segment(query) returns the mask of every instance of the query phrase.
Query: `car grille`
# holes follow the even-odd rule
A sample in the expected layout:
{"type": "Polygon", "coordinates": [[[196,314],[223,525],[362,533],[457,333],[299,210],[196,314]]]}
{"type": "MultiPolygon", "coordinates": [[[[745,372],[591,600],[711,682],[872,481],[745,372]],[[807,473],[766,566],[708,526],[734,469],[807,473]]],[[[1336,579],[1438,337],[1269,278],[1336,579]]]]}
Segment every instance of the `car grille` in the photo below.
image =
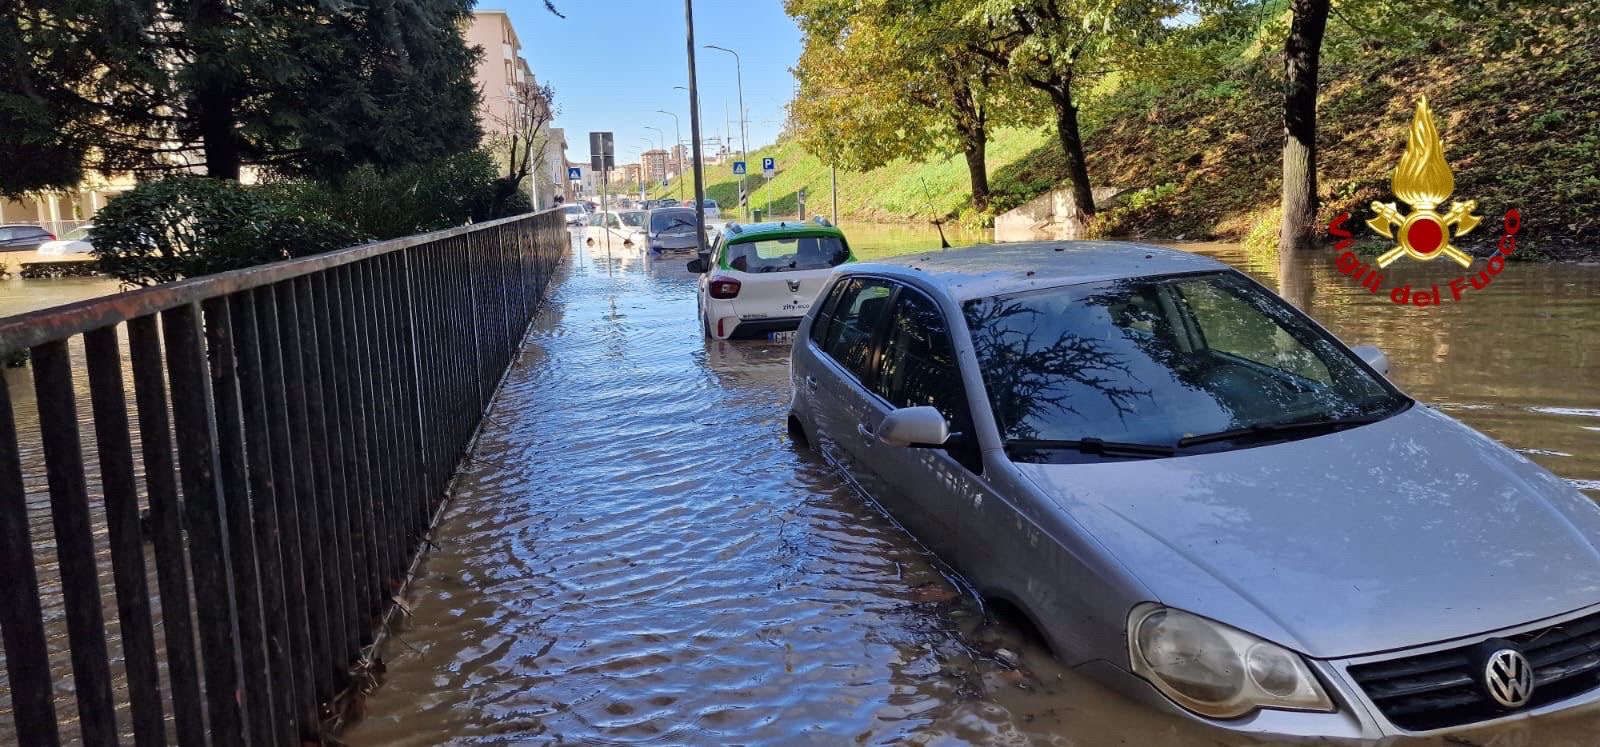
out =
{"type": "MultiPolygon", "coordinates": [[[[1349,674],[1394,725],[1412,731],[1424,731],[1463,725],[1497,718],[1511,713],[1490,700],[1483,689],[1472,652],[1476,645],[1348,667],[1349,674]]],[[[1532,700],[1519,711],[1540,707],[1600,686],[1600,613],[1552,626],[1502,638],[1522,650],[1534,667],[1536,684],[1532,700]]]]}

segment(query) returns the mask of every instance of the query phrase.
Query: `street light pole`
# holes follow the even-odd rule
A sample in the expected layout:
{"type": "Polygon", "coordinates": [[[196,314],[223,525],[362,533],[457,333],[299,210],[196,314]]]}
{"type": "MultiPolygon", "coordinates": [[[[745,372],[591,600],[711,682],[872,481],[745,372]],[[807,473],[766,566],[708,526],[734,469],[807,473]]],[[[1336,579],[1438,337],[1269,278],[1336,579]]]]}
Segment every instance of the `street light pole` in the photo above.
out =
{"type": "Polygon", "coordinates": [[[679,119],[675,113],[664,110],[656,110],[660,113],[666,114],[674,118],[675,126],[675,149],[679,168],[678,175],[679,199],[682,200],[683,196],[683,189],[684,173],[682,155],[682,148],[681,129],[679,125],[679,119]]]}
{"type": "Polygon", "coordinates": [[[708,249],[705,243],[704,191],[700,139],[699,107],[695,63],[694,23],[693,19],[692,0],[685,0],[689,107],[691,122],[691,137],[693,141],[694,198],[696,219],[697,254],[701,256],[703,261],[708,249]]]}
{"type": "MultiPolygon", "coordinates": [[[[741,112],[741,161],[745,162],[748,172],[748,138],[746,124],[746,112],[742,97],[742,65],[738,53],[730,49],[714,45],[706,45],[707,48],[728,52],[734,56],[736,63],[736,82],[738,93],[738,101],[741,112]]],[[[748,198],[748,193],[745,189],[745,176],[741,175],[740,182],[741,190],[748,198]]],[[[742,214],[743,219],[748,220],[748,214],[742,214]]],[[[747,213],[747,209],[742,206],[742,212],[747,213]]]]}

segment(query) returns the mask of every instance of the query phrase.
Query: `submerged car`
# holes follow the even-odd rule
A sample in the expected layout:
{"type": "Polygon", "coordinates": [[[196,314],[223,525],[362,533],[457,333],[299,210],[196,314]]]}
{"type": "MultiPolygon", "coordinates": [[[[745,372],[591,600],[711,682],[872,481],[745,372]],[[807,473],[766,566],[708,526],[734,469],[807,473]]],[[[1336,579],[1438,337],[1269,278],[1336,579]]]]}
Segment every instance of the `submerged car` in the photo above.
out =
{"type": "Polygon", "coordinates": [[[1240,273],[1205,257],[1156,247],[1106,242],[1049,242],[970,248],[841,267],[800,326],[792,349],[790,430],[825,455],[993,604],[1021,609],[1061,660],[1139,700],[1215,728],[1260,734],[1371,739],[1444,733],[1573,708],[1600,700],[1600,509],[1572,485],[1390,384],[1384,354],[1371,347],[1350,349],[1300,311],[1240,273]]]}
{"type": "Polygon", "coordinates": [[[44,244],[57,240],[55,235],[40,226],[29,224],[0,225],[0,251],[34,251],[44,244]]]}
{"type": "Polygon", "coordinates": [[[729,223],[720,231],[708,255],[688,262],[688,270],[701,274],[697,297],[701,327],[707,337],[718,339],[743,338],[789,339],[835,267],[855,260],[843,232],[820,217],[811,222],[789,222],[750,224],[729,223]]]}
{"type": "Polygon", "coordinates": [[[590,212],[583,204],[573,203],[568,203],[562,208],[567,226],[579,227],[588,225],[590,212]]]}
{"type": "Polygon", "coordinates": [[[647,250],[653,254],[660,254],[664,252],[697,252],[703,244],[697,238],[697,219],[694,209],[677,207],[651,209],[647,214],[646,221],[647,227],[646,238],[647,250]]]}
{"type": "Polygon", "coordinates": [[[46,242],[38,247],[37,254],[41,256],[59,256],[93,254],[93,248],[90,238],[93,225],[84,225],[65,233],[58,239],[46,242]]]}

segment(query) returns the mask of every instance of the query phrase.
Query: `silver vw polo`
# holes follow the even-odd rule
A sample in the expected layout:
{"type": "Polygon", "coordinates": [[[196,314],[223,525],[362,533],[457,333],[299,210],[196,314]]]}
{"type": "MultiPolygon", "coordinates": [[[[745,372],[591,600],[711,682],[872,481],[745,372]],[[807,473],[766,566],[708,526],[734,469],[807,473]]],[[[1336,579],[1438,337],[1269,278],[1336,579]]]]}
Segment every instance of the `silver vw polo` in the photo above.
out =
{"type": "Polygon", "coordinates": [[[1112,242],[1052,242],[978,247],[841,267],[800,326],[792,353],[790,430],[833,462],[987,599],[1023,610],[1062,660],[1155,707],[1224,729],[1265,734],[1362,738],[1441,733],[1572,708],[1600,699],[1600,510],[1572,486],[1487,437],[1400,392],[1385,377],[1387,360],[1375,347],[1348,348],[1309,318],[1245,276],[1211,259],[1156,247],[1112,242]]]}

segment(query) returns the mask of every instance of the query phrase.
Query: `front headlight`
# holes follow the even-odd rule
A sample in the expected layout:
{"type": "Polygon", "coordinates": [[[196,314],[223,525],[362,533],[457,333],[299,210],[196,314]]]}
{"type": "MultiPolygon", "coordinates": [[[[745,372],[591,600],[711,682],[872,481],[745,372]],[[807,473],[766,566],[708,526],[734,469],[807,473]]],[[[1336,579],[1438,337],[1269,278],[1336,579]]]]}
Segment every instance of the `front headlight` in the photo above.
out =
{"type": "Polygon", "coordinates": [[[1178,704],[1205,717],[1236,718],[1262,708],[1327,712],[1335,711],[1333,704],[1300,655],[1233,628],[1182,611],[1146,603],[1134,609],[1129,620],[1129,645],[1133,671],[1146,679],[1178,704]]]}

